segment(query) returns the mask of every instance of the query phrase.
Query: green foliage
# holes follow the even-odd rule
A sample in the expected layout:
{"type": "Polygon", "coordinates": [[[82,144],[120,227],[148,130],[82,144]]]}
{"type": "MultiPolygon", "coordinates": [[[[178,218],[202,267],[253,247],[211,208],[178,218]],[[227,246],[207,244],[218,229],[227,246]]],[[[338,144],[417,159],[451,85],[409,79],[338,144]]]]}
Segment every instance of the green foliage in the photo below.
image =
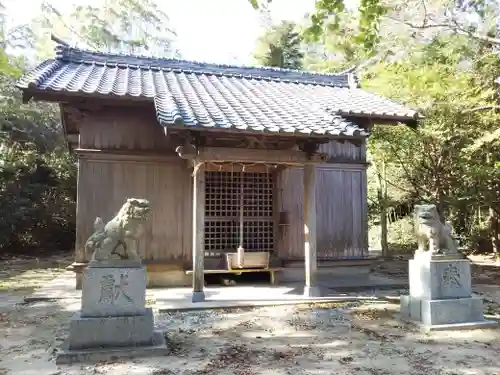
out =
{"type": "Polygon", "coordinates": [[[0,212],[2,216],[0,223],[0,248],[11,251],[44,250],[68,250],[73,246],[74,240],[76,186],[76,173],[75,162],[66,150],[53,150],[46,154],[41,155],[32,147],[20,147],[15,143],[6,146],[4,142],[0,172],[0,212]]]}
{"type": "MultiPolygon", "coordinates": [[[[388,224],[388,244],[390,251],[414,251],[416,247],[416,243],[414,234],[412,218],[410,217],[406,217],[388,224]]],[[[379,249],[381,240],[380,231],[381,228],[377,225],[370,226],[369,235],[369,243],[372,248],[379,249]]]]}
{"type": "MultiPolygon", "coordinates": [[[[310,42],[317,41],[328,31],[341,32],[341,18],[346,9],[347,2],[343,0],[317,0],[315,3],[315,11],[310,17],[310,25],[305,31],[305,35],[310,42]]],[[[358,29],[355,38],[364,50],[371,52],[376,45],[379,39],[379,31],[380,19],[387,11],[387,7],[384,6],[380,0],[360,0],[360,4],[358,10],[359,15],[358,20],[358,29]]],[[[265,0],[263,5],[256,0],[249,0],[254,9],[258,9],[270,3],[270,0],[265,0]]]]}
{"type": "MultiPolygon", "coordinates": [[[[68,153],[64,144],[57,106],[45,103],[31,103],[27,105],[22,104],[20,91],[15,88],[17,75],[10,75],[8,70],[0,73],[0,94],[3,99],[0,103],[0,218],[0,249],[11,251],[26,251],[32,249],[66,250],[73,246],[74,236],[76,185],[76,170],[74,160],[68,153]]],[[[23,69],[22,64],[13,65],[17,69],[23,69]]]]}
{"type": "Polygon", "coordinates": [[[0,249],[12,251],[35,249],[68,249],[72,247],[74,239],[76,185],[76,170],[74,161],[65,148],[58,116],[57,106],[41,103],[22,104],[20,92],[15,87],[16,77],[0,73],[0,95],[8,100],[1,101],[0,108],[0,216],[0,249]]]}
{"type": "Polygon", "coordinates": [[[147,55],[179,57],[179,52],[172,46],[176,35],[175,31],[170,27],[171,22],[167,14],[158,7],[157,3],[151,0],[106,0],[99,6],[76,6],[68,13],[61,13],[48,1],[44,1],[41,15],[37,20],[37,27],[44,32],[50,31],[67,40],[82,43],[87,47],[98,50],[106,50],[110,52],[130,53],[147,55]]]}
{"type": "Polygon", "coordinates": [[[313,44],[314,48],[309,48],[304,60],[306,68],[314,71],[331,72],[336,72],[351,68],[353,66],[367,59],[370,54],[365,51],[355,38],[357,32],[358,22],[357,16],[351,11],[346,10],[344,13],[338,14],[335,21],[340,25],[339,27],[342,31],[339,30],[335,27],[327,28],[319,41],[313,44]]]}
{"type": "Polygon", "coordinates": [[[304,54],[301,49],[302,39],[295,24],[290,22],[285,21],[280,24],[269,29],[258,41],[258,46],[254,56],[259,63],[264,66],[268,66],[292,69],[302,69],[304,54]]]}

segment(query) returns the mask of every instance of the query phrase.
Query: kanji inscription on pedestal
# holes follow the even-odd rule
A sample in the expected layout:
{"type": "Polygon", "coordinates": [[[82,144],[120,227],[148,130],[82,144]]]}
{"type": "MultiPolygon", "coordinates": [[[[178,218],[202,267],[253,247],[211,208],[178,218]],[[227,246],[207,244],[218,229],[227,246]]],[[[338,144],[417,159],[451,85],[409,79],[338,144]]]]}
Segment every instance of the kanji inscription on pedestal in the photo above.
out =
{"type": "Polygon", "coordinates": [[[85,316],[117,316],[118,313],[125,314],[139,314],[144,312],[145,306],[145,292],[147,281],[145,269],[141,268],[88,268],[85,273],[85,277],[84,282],[87,287],[82,291],[82,314],[85,316]]]}
{"type": "Polygon", "coordinates": [[[114,304],[120,297],[124,298],[129,302],[133,302],[132,297],[131,299],[127,293],[126,288],[128,285],[128,274],[120,274],[119,281],[117,284],[114,275],[104,275],[101,280],[100,284],[101,288],[100,290],[101,292],[99,300],[99,303],[109,303],[114,304]]]}
{"type": "Polygon", "coordinates": [[[461,287],[460,274],[459,268],[456,266],[452,264],[448,264],[443,271],[442,278],[443,286],[450,287],[457,287],[457,288],[461,287]]]}

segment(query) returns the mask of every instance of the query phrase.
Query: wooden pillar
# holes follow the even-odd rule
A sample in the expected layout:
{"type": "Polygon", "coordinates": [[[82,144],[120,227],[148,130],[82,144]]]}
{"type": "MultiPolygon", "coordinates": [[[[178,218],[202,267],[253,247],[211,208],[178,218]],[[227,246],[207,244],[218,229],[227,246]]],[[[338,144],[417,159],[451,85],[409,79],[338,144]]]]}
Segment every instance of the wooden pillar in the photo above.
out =
{"type": "Polygon", "coordinates": [[[192,235],[193,247],[192,249],[193,253],[193,287],[192,302],[201,302],[205,300],[204,287],[204,253],[205,211],[205,169],[204,164],[200,164],[196,161],[194,162],[193,179],[193,213],[192,217],[193,221],[192,235]]]}
{"type": "Polygon", "coordinates": [[[316,223],[317,219],[316,210],[316,167],[312,164],[306,164],[304,168],[303,185],[304,183],[304,219],[305,241],[304,245],[305,265],[305,277],[304,296],[309,297],[319,297],[320,295],[317,283],[317,228],[316,223]]]}

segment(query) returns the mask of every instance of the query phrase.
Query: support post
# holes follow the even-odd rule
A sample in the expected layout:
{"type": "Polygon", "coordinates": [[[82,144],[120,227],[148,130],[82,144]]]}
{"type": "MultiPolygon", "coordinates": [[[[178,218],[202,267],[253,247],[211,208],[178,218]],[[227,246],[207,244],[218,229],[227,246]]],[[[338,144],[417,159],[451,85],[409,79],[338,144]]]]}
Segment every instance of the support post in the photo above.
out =
{"type": "Polygon", "coordinates": [[[192,250],[193,264],[193,287],[192,302],[201,302],[205,300],[204,287],[204,256],[205,208],[205,170],[204,165],[195,160],[194,162],[193,179],[193,223],[192,240],[193,246],[192,250]]]}
{"type": "Polygon", "coordinates": [[[304,245],[305,265],[305,276],[304,297],[320,297],[320,292],[317,283],[317,233],[316,222],[317,218],[316,211],[316,187],[315,185],[316,169],[314,165],[310,164],[304,166],[304,174],[303,178],[304,190],[304,221],[305,241],[304,245]]]}

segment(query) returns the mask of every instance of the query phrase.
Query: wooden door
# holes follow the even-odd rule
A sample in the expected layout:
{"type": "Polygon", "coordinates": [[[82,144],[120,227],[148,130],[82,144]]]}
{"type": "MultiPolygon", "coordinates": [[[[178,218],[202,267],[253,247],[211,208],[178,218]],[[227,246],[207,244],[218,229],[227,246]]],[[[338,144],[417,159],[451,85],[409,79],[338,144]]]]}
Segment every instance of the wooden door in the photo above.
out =
{"type": "Polygon", "coordinates": [[[241,228],[243,222],[243,246],[246,251],[264,251],[273,252],[275,243],[274,232],[275,226],[273,212],[273,174],[264,172],[226,172],[208,171],[205,175],[205,257],[219,257],[226,252],[235,252],[240,244],[241,228]]]}

